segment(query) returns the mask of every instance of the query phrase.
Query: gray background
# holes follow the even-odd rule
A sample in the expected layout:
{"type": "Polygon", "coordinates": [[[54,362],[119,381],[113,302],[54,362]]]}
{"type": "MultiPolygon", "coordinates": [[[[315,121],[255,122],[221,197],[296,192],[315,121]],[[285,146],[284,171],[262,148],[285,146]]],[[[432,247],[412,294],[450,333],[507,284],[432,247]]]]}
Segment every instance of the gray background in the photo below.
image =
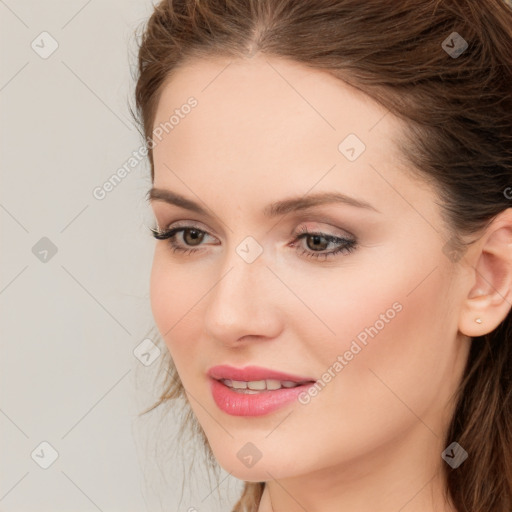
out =
{"type": "Polygon", "coordinates": [[[150,365],[143,364],[133,353],[148,338],[158,345],[157,336],[147,335],[154,325],[149,302],[149,278],[154,240],[148,235],[153,216],[144,196],[151,184],[147,161],[130,168],[129,174],[101,200],[95,198],[92,191],[107,181],[141,146],[142,141],[129,114],[134,87],[132,74],[136,59],[135,31],[151,12],[152,2],[145,0],[0,0],[1,67],[0,72],[0,128],[1,160],[0,215],[0,322],[1,344],[0,375],[0,512],[191,510],[228,510],[242,486],[222,470],[219,483],[209,482],[199,463],[194,465],[195,476],[183,475],[193,456],[193,444],[179,444],[185,454],[185,467],[180,466],[181,455],[172,451],[177,416],[164,410],[137,417],[160,396],[155,371],[158,364],[157,350],[153,350],[150,365]],[[180,504],[182,483],[186,491],[180,504]]]}

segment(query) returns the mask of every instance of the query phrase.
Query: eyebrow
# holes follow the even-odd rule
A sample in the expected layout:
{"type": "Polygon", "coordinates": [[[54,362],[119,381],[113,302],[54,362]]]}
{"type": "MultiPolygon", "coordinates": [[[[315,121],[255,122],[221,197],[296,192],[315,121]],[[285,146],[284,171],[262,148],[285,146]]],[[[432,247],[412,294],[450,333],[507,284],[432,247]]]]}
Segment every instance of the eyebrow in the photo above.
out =
{"type": "MultiPolygon", "coordinates": [[[[341,203],[360,208],[368,209],[380,213],[377,209],[370,204],[362,200],[354,198],[338,192],[320,192],[315,194],[310,194],[303,196],[299,196],[277,201],[266,206],[263,211],[265,216],[270,218],[284,215],[293,211],[306,210],[320,205],[334,203],[341,203]]],[[[201,206],[197,203],[175,192],[169,190],[152,187],[147,194],[148,201],[162,201],[197,213],[202,215],[209,216],[208,212],[201,206]]]]}

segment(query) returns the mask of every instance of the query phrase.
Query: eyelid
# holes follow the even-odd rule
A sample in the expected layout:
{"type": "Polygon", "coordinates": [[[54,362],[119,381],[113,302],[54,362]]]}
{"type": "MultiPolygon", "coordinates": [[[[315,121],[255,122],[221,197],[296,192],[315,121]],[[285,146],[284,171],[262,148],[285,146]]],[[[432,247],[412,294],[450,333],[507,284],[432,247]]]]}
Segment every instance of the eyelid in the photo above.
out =
{"type": "Polygon", "coordinates": [[[339,228],[331,225],[330,223],[328,227],[318,226],[316,225],[325,223],[316,221],[311,222],[303,221],[299,226],[291,231],[290,236],[296,236],[302,233],[307,232],[311,234],[318,233],[335,237],[340,238],[349,238],[353,239],[357,238],[355,235],[346,229],[339,228]],[[313,227],[309,224],[313,223],[315,225],[313,227]]]}
{"type": "Polygon", "coordinates": [[[179,220],[181,221],[176,221],[166,224],[165,224],[163,228],[158,228],[162,231],[167,231],[169,230],[183,227],[184,228],[195,228],[206,233],[211,236],[213,236],[210,229],[205,227],[204,224],[197,221],[189,220],[179,220]]]}

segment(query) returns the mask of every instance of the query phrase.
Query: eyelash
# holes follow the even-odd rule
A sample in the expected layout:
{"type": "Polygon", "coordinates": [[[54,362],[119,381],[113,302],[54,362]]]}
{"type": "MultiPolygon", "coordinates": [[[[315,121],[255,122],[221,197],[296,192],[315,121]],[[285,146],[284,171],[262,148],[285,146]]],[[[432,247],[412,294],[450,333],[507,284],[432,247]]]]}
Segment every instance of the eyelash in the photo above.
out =
{"type": "MultiPolygon", "coordinates": [[[[324,252],[308,250],[303,250],[301,255],[310,258],[319,258],[324,256],[324,260],[335,256],[342,253],[348,254],[354,251],[357,247],[357,243],[355,239],[339,237],[319,232],[310,232],[303,226],[295,236],[292,246],[299,240],[307,238],[309,236],[318,236],[324,239],[329,243],[337,243],[341,244],[338,248],[328,252],[324,252]]],[[[184,255],[197,252],[200,249],[185,249],[177,244],[174,238],[177,233],[189,230],[201,233],[208,234],[208,233],[193,226],[182,226],[161,231],[154,228],[150,228],[153,238],[160,240],[167,240],[173,252],[178,252],[184,255]]]]}

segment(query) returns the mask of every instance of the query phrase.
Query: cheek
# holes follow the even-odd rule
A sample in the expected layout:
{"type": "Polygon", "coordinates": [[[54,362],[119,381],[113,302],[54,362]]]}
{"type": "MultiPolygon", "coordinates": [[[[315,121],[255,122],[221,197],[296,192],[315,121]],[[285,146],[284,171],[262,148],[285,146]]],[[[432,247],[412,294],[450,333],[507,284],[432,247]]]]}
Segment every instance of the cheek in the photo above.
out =
{"type": "Polygon", "coordinates": [[[200,344],[200,340],[204,338],[202,321],[204,317],[202,310],[209,292],[215,284],[216,280],[214,272],[202,272],[189,263],[180,264],[172,261],[167,249],[162,243],[155,251],[150,278],[150,299],[152,313],[157,327],[169,351],[181,378],[186,387],[190,386],[195,377],[192,369],[197,367],[202,355],[200,344]],[[181,370],[187,368],[186,372],[181,370]]]}
{"type": "Polygon", "coordinates": [[[165,333],[172,325],[172,320],[169,316],[173,310],[172,304],[176,299],[170,291],[176,276],[170,272],[166,272],[165,264],[163,265],[161,257],[159,257],[159,248],[156,246],[150,276],[150,298],[151,308],[153,316],[161,335],[165,338],[165,333]]]}
{"type": "Polygon", "coordinates": [[[357,359],[366,363],[371,356],[370,345],[380,344],[386,351],[388,357],[392,357],[394,351],[400,349],[399,343],[391,342],[384,344],[384,339],[394,339],[399,342],[398,334],[417,315],[420,304],[407,294],[413,287],[406,276],[398,272],[392,273],[384,264],[374,261],[367,264],[348,265],[337,268],[317,269],[309,272],[294,270],[281,273],[285,282],[293,284],[293,291],[296,297],[290,296],[285,304],[280,304],[288,313],[288,326],[294,333],[292,337],[305,345],[308,352],[308,360],[318,362],[312,370],[320,372],[333,364],[338,356],[348,351],[347,358],[351,361],[357,359]]]}
{"type": "Polygon", "coordinates": [[[404,261],[397,261],[396,252],[407,254],[404,248],[393,248],[398,251],[382,251],[379,257],[369,261],[358,260],[357,265],[350,262],[339,268],[326,268],[308,272],[293,270],[283,271],[284,280],[293,284],[293,291],[301,300],[289,300],[289,305],[295,312],[295,325],[289,324],[297,340],[308,340],[308,349],[313,360],[320,361],[325,365],[332,364],[338,355],[354,347],[354,353],[358,350],[354,340],[361,348],[356,359],[367,365],[389,359],[398,360],[409,358],[414,365],[421,355],[425,356],[425,363],[433,359],[432,352],[436,346],[441,351],[446,345],[445,340],[456,334],[456,313],[449,295],[450,270],[436,259],[435,250],[422,261],[420,255],[410,255],[415,265],[409,265],[404,261]]]}
{"type": "Polygon", "coordinates": [[[193,285],[194,275],[185,266],[181,267],[170,263],[170,259],[165,253],[166,247],[156,247],[150,278],[150,296],[151,308],[155,322],[173,357],[175,356],[174,349],[177,344],[172,341],[186,338],[187,330],[191,328],[190,318],[194,313],[193,305],[200,300],[201,295],[205,293],[207,288],[202,293],[197,284],[193,285]]]}
{"type": "MultiPolygon", "coordinates": [[[[417,420],[410,410],[421,416],[437,401],[441,407],[452,390],[457,376],[453,376],[456,354],[454,342],[456,331],[455,313],[447,291],[447,277],[440,267],[430,274],[433,265],[428,268],[400,269],[377,276],[356,276],[346,272],[344,282],[331,281],[331,286],[343,288],[338,297],[331,292],[329,301],[318,294],[310,299],[322,310],[325,323],[336,332],[335,336],[322,336],[323,341],[310,354],[312,360],[321,361],[322,382],[317,396],[310,399],[311,415],[321,414],[323,407],[331,403],[339,404],[339,422],[348,426],[352,417],[355,422],[350,429],[361,423],[361,416],[371,418],[375,425],[384,422],[395,423],[395,429],[417,420]]],[[[372,436],[370,428],[366,435],[372,436]]]]}

